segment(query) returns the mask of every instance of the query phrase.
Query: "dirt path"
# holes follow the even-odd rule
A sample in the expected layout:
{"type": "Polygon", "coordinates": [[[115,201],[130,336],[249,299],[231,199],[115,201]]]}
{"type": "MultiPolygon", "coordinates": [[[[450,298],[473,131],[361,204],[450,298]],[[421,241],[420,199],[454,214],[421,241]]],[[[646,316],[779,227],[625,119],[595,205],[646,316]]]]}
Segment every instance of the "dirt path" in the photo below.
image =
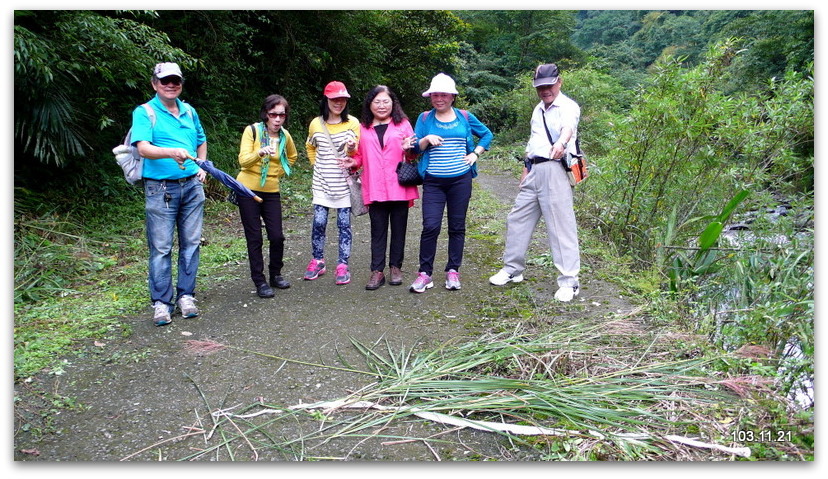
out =
{"type": "MultiPolygon", "coordinates": [[[[411,209],[403,286],[384,286],[374,292],[363,289],[369,274],[369,236],[367,215],[355,220],[352,264],[353,282],[345,286],[335,286],[332,271],[312,282],[300,279],[308,259],[307,233],[310,219],[306,217],[287,218],[286,275],[293,285],[270,299],[257,298],[244,263],[227,272],[230,279],[199,293],[200,318],[184,320],[179,317],[168,327],[154,328],[147,313],[131,319],[135,332],[127,339],[97,346],[98,354],[71,360],[64,375],[44,378],[44,388],[77,401],[83,408],[62,411],[54,417],[54,433],[35,443],[25,432],[15,436],[15,459],[46,461],[116,461],[125,458],[135,461],[177,460],[206,445],[201,437],[175,442],[163,442],[187,432],[188,427],[209,424],[209,412],[218,408],[252,405],[260,401],[283,406],[342,398],[371,381],[368,376],[335,369],[305,365],[262,356],[266,355],[328,366],[365,365],[350,339],[369,345],[388,340],[392,348],[420,349],[454,338],[470,338],[484,331],[488,322],[480,300],[497,303],[502,292],[488,284],[487,278],[495,271],[500,251],[487,242],[469,238],[462,272],[463,286],[460,291],[446,291],[441,275],[435,275],[435,287],[423,294],[410,294],[406,288],[415,275],[420,225],[420,208],[411,209]],[[185,348],[188,340],[210,340],[231,347],[210,355],[193,354],[185,348]],[[20,450],[37,450],[38,454],[22,454],[20,450]]],[[[384,446],[377,440],[358,444],[331,444],[313,453],[327,457],[369,460],[435,460],[435,452],[421,443],[384,446]]],[[[573,314],[602,314],[627,305],[617,304],[611,289],[603,283],[585,281],[577,312],[561,307],[562,321],[571,320],[573,314]]],[[[451,449],[438,453],[461,461],[471,450],[483,457],[512,458],[503,456],[502,439],[487,433],[462,433],[467,450],[451,449]]],[[[481,174],[477,186],[496,195],[502,203],[504,218],[516,191],[514,178],[481,174]]],[[[549,302],[554,291],[550,281],[536,281],[532,292],[537,302],[549,302]]],[[[445,236],[443,232],[436,263],[438,271],[445,260],[445,236]]],[[[283,452],[265,452],[256,459],[287,460],[283,452]]],[[[333,253],[331,240],[336,230],[334,220],[329,225],[328,251],[333,253]]],[[[240,448],[238,460],[251,460],[250,449],[240,448]]],[[[429,433],[447,429],[435,425],[429,433]]]]}

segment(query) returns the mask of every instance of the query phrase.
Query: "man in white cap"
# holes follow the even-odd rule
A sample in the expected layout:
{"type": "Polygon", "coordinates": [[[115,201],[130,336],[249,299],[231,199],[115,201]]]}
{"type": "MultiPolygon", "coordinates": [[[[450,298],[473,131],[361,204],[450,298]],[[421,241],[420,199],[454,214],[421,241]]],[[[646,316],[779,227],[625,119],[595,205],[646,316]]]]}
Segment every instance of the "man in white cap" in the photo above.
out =
{"type": "Polygon", "coordinates": [[[156,94],[147,104],[150,111],[142,105],[134,109],[131,140],[143,158],[143,185],[145,196],[146,230],[149,253],[149,269],[148,280],[151,300],[154,310],[153,324],[160,326],[171,323],[171,314],[177,305],[183,317],[194,317],[199,315],[194,296],[199,258],[205,196],[203,186],[206,175],[190,157],[207,158],[206,137],[196,110],[179,99],[184,79],[177,63],[160,63],[154,66],[151,84],[156,94]],[[177,228],[179,246],[177,283],[174,291],[172,276],[172,254],[174,235],[177,228]]]}
{"type": "Polygon", "coordinates": [[[507,230],[503,268],[489,279],[491,284],[498,285],[521,282],[526,265],[525,257],[534,230],[542,215],[546,225],[549,245],[555,265],[559,272],[555,297],[559,301],[568,302],[578,295],[580,260],[576,221],[573,206],[573,190],[561,161],[565,161],[565,155],[576,153],[576,141],[580,112],[578,104],[561,92],[562,79],[555,64],[544,64],[537,67],[532,82],[541,101],[534,109],[531,120],[531,133],[526,148],[526,157],[519,191],[512,209],[507,217],[507,230]]]}

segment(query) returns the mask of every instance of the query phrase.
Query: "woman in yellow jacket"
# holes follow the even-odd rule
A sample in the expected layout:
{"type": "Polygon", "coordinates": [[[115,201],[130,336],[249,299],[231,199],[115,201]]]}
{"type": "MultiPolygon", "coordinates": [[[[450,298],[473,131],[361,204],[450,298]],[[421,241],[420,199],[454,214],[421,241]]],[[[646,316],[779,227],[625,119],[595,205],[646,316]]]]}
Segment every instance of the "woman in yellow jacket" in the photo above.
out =
{"type": "Polygon", "coordinates": [[[266,97],[260,112],[260,121],[245,128],[242,136],[238,158],[241,170],[236,179],[255,192],[263,201],[259,204],[251,198],[237,197],[238,205],[247,245],[251,276],[259,297],[268,298],[275,295],[271,286],[280,289],[290,288],[290,283],[282,277],[285,236],[283,232],[280,190],[280,178],[289,175],[298,155],[292,137],[285,128],[289,112],[289,104],[282,96],[274,94],[266,97]],[[269,285],[264,272],[262,221],[263,220],[269,243],[269,285]]]}

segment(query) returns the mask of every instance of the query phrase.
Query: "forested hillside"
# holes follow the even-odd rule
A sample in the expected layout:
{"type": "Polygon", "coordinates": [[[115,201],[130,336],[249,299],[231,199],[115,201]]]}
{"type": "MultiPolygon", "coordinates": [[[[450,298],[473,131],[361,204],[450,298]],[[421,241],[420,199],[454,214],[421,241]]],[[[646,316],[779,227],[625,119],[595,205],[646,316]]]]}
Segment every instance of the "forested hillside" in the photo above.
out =
{"type": "MultiPolygon", "coordinates": [[[[32,308],[123,267],[130,254],[141,260],[144,253],[131,219],[142,215],[142,193],[126,183],[110,152],[130,127],[131,110],[151,97],[150,70],[157,61],[179,62],[186,76],[182,98],[197,108],[207,132],[210,160],[234,175],[241,129],[255,120],[263,97],[278,92],[291,102],[290,130],[301,146],[310,120],[317,115],[323,86],[333,79],[345,82],[357,103],[373,85],[384,84],[395,90],[410,118],[429,106],[421,95],[434,74],[445,71],[457,80],[460,107],[470,109],[496,133],[490,156],[510,161],[522,154],[531,109],[537,101],[530,74],[539,63],[557,62],[565,80],[564,91],[583,107],[579,136],[591,163],[591,179],[577,190],[577,214],[588,252],[605,254],[635,273],[632,287],[646,304],[694,333],[708,337],[710,348],[727,351],[761,347],[762,359],[721,366],[772,378],[774,392],[796,399],[812,422],[814,359],[814,12],[805,10],[572,10],[436,11],[378,10],[160,11],[20,10],[14,12],[14,230],[15,376],[17,380],[47,365],[48,353],[31,352],[40,335],[57,328],[32,308]]],[[[222,188],[213,184],[207,192],[213,200],[223,201],[222,188]]],[[[84,333],[94,337],[107,327],[97,323],[84,333]]],[[[297,186],[292,202],[308,198],[297,186]]]]}
{"type": "MultiPolygon", "coordinates": [[[[53,171],[57,177],[71,176],[78,165],[101,162],[109,148],[125,131],[131,109],[149,96],[148,70],[157,60],[178,61],[187,73],[186,99],[205,112],[217,143],[249,122],[258,99],[275,90],[290,99],[296,112],[296,124],[302,125],[315,114],[322,86],[335,77],[361,93],[379,82],[395,88],[407,110],[416,111],[425,105],[419,95],[434,72],[443,71],[456,77],[466,106],[474,107],[499,98],[524,85],[519,81],[540,62],[555,61],[565,70],[589,69],[609,77],[592,79],[606,89],[643,85],[657,61],[676,57],[683,66],[699,65],[711,45],[732,38],[737,51],[716,87],[727,94],[743,92],[756,95],[769,89],[771,78],[781,79],[788,72],[807,73],[814,54],[813,12],[806,11],[621,11],[180,11],[171,12],[15,11],[15,165],[27,165],[34,161],[48,165],[74,167],[53,171]]],[[[605,108],[620,111],[630,106],[633,96],[627,92],[605,108]]],[[[24,168],[16,167],[18,183],[30,185],[24,168]]]]}

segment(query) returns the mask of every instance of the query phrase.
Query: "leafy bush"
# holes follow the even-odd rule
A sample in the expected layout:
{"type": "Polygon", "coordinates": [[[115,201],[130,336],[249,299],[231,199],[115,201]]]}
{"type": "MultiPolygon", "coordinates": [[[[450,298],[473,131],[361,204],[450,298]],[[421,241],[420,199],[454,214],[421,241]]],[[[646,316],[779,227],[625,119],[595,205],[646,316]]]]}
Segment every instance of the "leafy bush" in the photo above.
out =
{"type": "Polygon", "coordinates": [[[788,74],[783,80],[773,82],[766,95],[727,95],[721,92],[724,71],[738,53],[731,42],[712,47],[703,63],[687,70],[679,58],[660,63],[623,121],[616,125],[614,145],[608,147],[606,156],[592,157],[599,173],[590,180],[584,218],[624,253],[636,258],[639,270],[658,269],[698,312],[701,332],[711,335],[718,346],[731,350],[757,343],[768,347],[784,371],[781,389],[788,392],[813,374],[813,192],[813,81],[809,72],[788,74]],[[754,239],[734,245],[723,244],[725,227],[739,221],[754,239]],[[786,205],[786,217],[768,214],[781,205],[786,205]]]}
{"type": "Polygon", "coordinates": [[[815,342],[814,331],[814,290],[815,282],[814,263],[813,196],[808,195],[792,202],[782,216],[766,208],[760,209],[750,224],[750,230],[738,230],[731,235],[730,267],[721,269],[701,282],[696,301],[704,305],[710,316],[705,328],[716,345],[725,349],[734,350],[746,345],[761,345],[769,350],[779,371],[779,389],[786,394],[793,393],[805,383],[813,383],[815,342]]]}
{"type": "MultiPolygon", "coordinates": [[[[16,11],[14,31],[15,141],[16,150],[27,156],[18,160],[36,161],[61,166],[94,150],[100,140],[100,131],[122,116],[111,112],[134,106],[134,89],[139,85],[147,88],[152,65],[161,57],[187,65],[195,64],[194,59],[182,51],[169,45],[167,35],[131,18],[132,13],[124,13],[124,18],[113,18],[97,12],[77,11],[16,11]]],[[[141,19],[153,14],[135,14],[141,19]]]]}

